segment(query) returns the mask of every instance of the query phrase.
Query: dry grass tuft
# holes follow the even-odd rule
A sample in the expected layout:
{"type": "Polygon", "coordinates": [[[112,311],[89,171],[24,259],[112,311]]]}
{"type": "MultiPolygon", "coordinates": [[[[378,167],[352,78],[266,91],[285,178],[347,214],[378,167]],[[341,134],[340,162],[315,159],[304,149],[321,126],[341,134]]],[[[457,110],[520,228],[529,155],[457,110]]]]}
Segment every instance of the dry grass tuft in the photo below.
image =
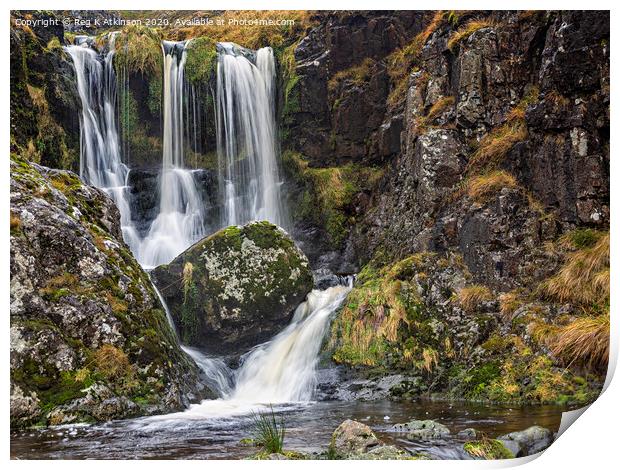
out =
{"type": "Polygon", "coordinates": [[[93,361],[98,371],[108,379],[114,381],[126,378],[132,375],[132,370],[131,365],[127,356],[122,350],[110,344],[103,344],[94,354],[93,361]]]}
{"type": "Polygon", "coordinates": [[[447,96],[439,99],[432,105],[425,116],[419,118],[417,122],[418,126],[422,128],[426,127],[431,124],[434,120],[443,114],[445,110],[454,105],[456,99],[452,96],[447,96]]]}
{"type": "Polygon", "coordinates": [[[503,188],[514,188],[518,186],[515,177],[504,171],[495,171],[468,179],[466,185],[466,194],[475,201],[481,203],[486,202],[489,198],[491,196],[497,193],[503,188]]]}
{"type": "Polygon", "coordinates": [[[10,229],[11,231],[18,230],[21,226],[21,220],[18,214],[17,214],[12,211],[10,211],[10,229]]]}
{"type": "Polygon", "coordinates": [[[516,291],[512,291],[504,293],[499,296],[500,308],[500,313],[504,321],[511,321],[516,310],[523,304],[516,291]]]}
{"type": "Polygon", "coordinates": [[[610,317],[607,313],[598,315],[590,315],[578,318],[572,322],[563,326],[543,325],[536,328],[536,335],[538,339],[544,341],[554,355],[560,359],[567,365],[577,364],[604,371],[608,364],[610,344],[610,317]]]}
{"type": "Polygon", "coordinates": [[[591,246],[583,248],[569,254],[565,263],[557,274],[543,283],[542,288],[544,293],[555,300],[562,302],[569,302],[586,305],[603,305],[609,302],[610,288],[609,278],[610,256],[610,237],[608,232],[600,236],[599,240],[591,246]]]}
{"type": "Polygon", "coordinates": [[[393,52],[387,57],[388,73],[393,84],[393,88],[388,98],[388,105],[395,106],[406,94],[406,90],[408,83],[408,78],[418,60],[420,54],[427,40],[446,20],[446,14],[442,11],[437,11],[425,29],[420,33],[407,45],[393,52]]]}
{"type": "Polygon", "coordinates": [[[473,285],[471,286],[465,287],[460,290],[457,295],[457,299],[459,304],[465,311],[472,312],[478,307],[481,302],[490,300],[493,298],[491,292],[486,286],[478,285],[473,285]]]}
{"type": "Polygon", "coordinates": [[[140,26],[128,26],[117,36],[115,45],[117,51],[114,59],[116,63],[121,65],[132,71],[147,74],[160,75],[162,72],[162,58],[161,41],[163,38],[161,32],[156,29],[140,26]]]}
{"type": "Polygon", "coordinates": [[[346,81],[350,81],[356,85],[360,86],[367,82],[370,79],[373,66],[376,62],[370,58],[365,58],[362,62],[347,69],[339,71],[331,77],[328,83],[328,89],[330,93],[333,93],[338,87],[341,82],[346,81]]]}
{"type": "Polygon", "coordinates": [[[527,126],[523,120],[517,119],[518,120],[508,121],[503,125],[493,130],[482,138],[476,151],[468,163],[468,169],[494,166],[499,164],[516,143],[520,142],[526,139],[528,135],[527,126]]]}
{"type": "Polygon", "coordinates": [[[448,41],[447,45],[450,50],[452,50],[463,41],[467,39],[475,32],[481,29],[495,26],[493,23],[487,20],[479,20],[475,19],[470,21],[452,35],[448,41]]]}

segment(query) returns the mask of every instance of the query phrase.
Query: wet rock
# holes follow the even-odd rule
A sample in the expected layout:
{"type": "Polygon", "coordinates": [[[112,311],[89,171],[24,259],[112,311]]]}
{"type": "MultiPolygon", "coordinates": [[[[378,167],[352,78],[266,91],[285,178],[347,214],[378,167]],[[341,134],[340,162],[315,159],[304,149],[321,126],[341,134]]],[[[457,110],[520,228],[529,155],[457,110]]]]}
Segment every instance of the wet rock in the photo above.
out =
{"type": "Polygon", "coordinates": [[[462,430],[457,433],[457,437],[463,439],[474,439],[477,437],[477,433],[475,429],[471,428],[467,428],[462,430]]]}
{"type": "Polygon", "coordinates": [[[253,222],[243,226],[231,226],[216,233],[195,244],[167,265],[156,268],[152,273],[154,281],[166,301],[183,342],[216,353],[241,353],[253,346],[267,340],[288,323],[294,310],[313,287],[313,280],[307,259],[283,230],[267,222],[253,222]]]}
{"type": "Polygon", "coordinates": [[[433,420],[413,420],[407,423],[399,424],[394,425],[391,429],[393,432],[406,433],[409,440],[423,440],[438,439],[450,435],[450,430],[445,426],[433,420]]]}
{"type": "Polygon", "coordinates": [[[332,436],[332,440],[330,446],[330,451],[336,456],[340,458],[351,458],[356,455],[363,454],[380,445],[381,443],[369,426],[354,420],[348,419],[338,426],[332,436]]]}
{"type": "Polygon", "coordinates": [[[11,159],[11,284],[10,289],[11,323],[11,426],[21,427],[37,424],[56,424],[79,421],[99,421],[147,413],[180,410],[194,400],[211,395],[200,381],[198,368],[180,349],[147,274],[141,269],[122,240],[118,211],[111,199],[102,191],[83,184],[74,173],[32,165],[14,154],[11,159]]]}
{"type": "Polygon", "coordinates": [[[552,444],[554,439],[553,433],[549,430],[540,426],[533,426],[522,431],[513,432],[505,435],[500,436],[496,439],[512,451],[516,457],[520,457],[535,454],[544,450],[552,444]]]}

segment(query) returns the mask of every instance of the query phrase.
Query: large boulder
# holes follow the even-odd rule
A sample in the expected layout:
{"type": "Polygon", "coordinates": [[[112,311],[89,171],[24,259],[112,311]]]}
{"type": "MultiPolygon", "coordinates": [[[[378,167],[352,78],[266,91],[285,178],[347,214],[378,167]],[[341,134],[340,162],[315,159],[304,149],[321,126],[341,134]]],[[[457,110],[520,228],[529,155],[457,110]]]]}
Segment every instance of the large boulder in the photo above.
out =
{"type": "Polygon", "coordinates": [[[155,283],[166,301],[183,342],[217,354],[239,353],[270,338],[287,324],[295,308],[302,302],[313,287],[313,280],[307,259],[283,230],[267,222],[252,222],[244,226],[232,226],[221,230],[195,244],[168,264],[156,268],[152,274],[155,283]]]}
{"type": "Polygon", "coordinates": [[[369,426],[354,420],[347,419],[337,427],[333,433],[328,452],[329,458],[342,459],[367,460],[399,460],[415,458],[403,450],[395,446],[390,446],[379,440],[369,426]]]}
{"type": "Polygon", "coordinates": [[[21,427],[37,424],[58,424],[79,421],[99,421],[151,413],[179,410],[207,395],[207,389],[200,383],[198,367],[181,350],[147,274],[142,270],[122,241],[117,207],[103,191],[85,185],[71,172],[50,169],[30,163],[13,154],[11,158],[10,217],[11,282],[10,287],[10,344],[11,426],[21,427]]]}

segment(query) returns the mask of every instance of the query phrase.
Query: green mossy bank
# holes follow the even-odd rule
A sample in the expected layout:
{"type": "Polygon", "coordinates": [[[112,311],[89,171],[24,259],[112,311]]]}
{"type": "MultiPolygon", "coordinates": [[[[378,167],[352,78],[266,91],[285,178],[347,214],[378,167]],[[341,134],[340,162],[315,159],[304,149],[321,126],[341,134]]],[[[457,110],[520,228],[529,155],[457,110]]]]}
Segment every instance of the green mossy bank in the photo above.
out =
{"type": "Polygon", "coordinates": [[[183,342],[219,353],[236,353],[267,340],[287,324],[294,310],[313,287],[313,279],[307,259],[283,230],[267,222],[253,222],[243,226],[233,226],[223,229],[192,246],[169,264],[156,268],[153,272],[153,278],[170,310],[183,342]]]}
{"type": "Polygon", "coordinates": [[[100,190],[84,185],[75,174],[31,164],[17,155],[11,155],[11,246],[11,326],[10,330],[11,426],[16,427],[84,421],[91,422],[184,409],[191,402],[212,395],[201,382],[196,365],[181,350],[147,274],[142,270],[122,240],[118,212],[112,201],[100,190]]]}

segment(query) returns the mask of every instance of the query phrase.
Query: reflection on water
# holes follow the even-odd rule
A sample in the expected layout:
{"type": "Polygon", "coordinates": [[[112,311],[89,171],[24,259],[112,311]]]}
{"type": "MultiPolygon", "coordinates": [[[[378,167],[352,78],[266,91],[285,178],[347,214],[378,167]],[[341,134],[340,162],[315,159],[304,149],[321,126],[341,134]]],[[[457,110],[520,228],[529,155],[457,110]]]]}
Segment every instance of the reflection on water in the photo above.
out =
{"type": "MultiPolygon", "coordinates": [[[[16,432],[11,435],[11,457],[22,459],[146,459],[150,458],[169,459],[233,459],[244,458],[256,452],[255,448],[242,446],[239,441],[250,436],[251,416],[238,408],[234,410],[238,413],[230,416],[224,408],[217,414],[218,406],[231,403],[215,400],[210,403],[214,412],[211,418],[189,419],[184,413],[111,422],[103,425],[75,425],[16,432]]],[[[414,452],[426,452],[437,458],[451,459],[467,457],[461,451],[461,442],[455,436],[443,441],[411,443],[401,435],[387,432],[393,424],[414,419],[434,419],[448,426],[454,435],[460,430],[472,427],[492,437],[538,424],[557,433],[563,409],[549,406],[520,408],[501,406],[425,401],[410,403],[376,401],[372,402],[321,402],[277,406],[274,411],[283,414],[287,429],[284,448],[317,454],[326,450],[333,430],[345,419],[355,419],[369,425],[385,442],[402,446],[414,452]]]]}

